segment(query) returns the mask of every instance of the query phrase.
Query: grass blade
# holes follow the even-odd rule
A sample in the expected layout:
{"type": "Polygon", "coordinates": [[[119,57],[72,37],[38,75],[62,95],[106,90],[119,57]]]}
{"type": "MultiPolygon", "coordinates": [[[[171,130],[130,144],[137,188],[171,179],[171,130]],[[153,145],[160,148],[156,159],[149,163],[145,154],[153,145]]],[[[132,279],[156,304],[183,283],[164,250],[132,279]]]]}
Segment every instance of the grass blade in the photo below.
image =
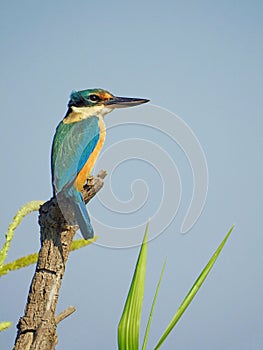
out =
{"type": "Polygon", "coordinates": [[[143,241],[137,261],[135,270],[125,305],[121,319],[118,326],[118,346],[119,350],[138,350],[139,344],[139,339],[140,325],[142,306],[144,295],[144,289],[146,270],[147,251],[148,243],[147,245],[148,233],[148,224],[147,224],[143,241]]]}
{"type": "Polygon", "coordinates": [[[157,344],[154,349],[155,350],[159,349],[161,345],[175,326],[178,321],[189,305],[199,289],[203,283],[214,264],[218,257],[220,253],[231,233],[234,227],[234,225],[233,225],[211,258],[197,279],[185,298],[168,326],[157,344]]]}
{"type": "Polygon", "coordinates": [[[146,348],[149,335],[150,328],[152,320],[152,318],[155,306],[159,291],[161,282],[163,277],[164,272],[166,264],[166,258],[165,260],[157,286],[154,298],[152,304],[148,321],[146,329],[143,343],[142,350],[145,350],[146,348]]]}

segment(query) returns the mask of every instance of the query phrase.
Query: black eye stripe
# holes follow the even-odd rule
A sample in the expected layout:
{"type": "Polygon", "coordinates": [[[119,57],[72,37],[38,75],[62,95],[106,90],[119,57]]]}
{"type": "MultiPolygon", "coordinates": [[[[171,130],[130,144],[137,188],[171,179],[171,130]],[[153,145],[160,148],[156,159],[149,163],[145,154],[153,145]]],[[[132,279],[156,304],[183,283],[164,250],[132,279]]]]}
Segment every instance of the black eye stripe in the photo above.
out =
{"type": "Polygon", "coordinates": [[[89,99],[93,102],[95,102],[100,101],[100,97],[94,94],[93,94],[89,96],[89,99]]]}

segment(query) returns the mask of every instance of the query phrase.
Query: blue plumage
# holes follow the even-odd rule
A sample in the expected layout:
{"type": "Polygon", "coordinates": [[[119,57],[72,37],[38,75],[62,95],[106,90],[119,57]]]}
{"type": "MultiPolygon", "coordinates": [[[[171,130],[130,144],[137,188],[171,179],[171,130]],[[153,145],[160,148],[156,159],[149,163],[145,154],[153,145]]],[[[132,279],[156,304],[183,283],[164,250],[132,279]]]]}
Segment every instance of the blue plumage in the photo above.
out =
{"type": "Polygon", "coordinates": [[[94,234],[94,232],[90,222],[90,219],[87,211],[86,206],[83,200],[81,192],[80,192],[73,186],[72,186],[66,191],[65,195],[70,201],[71,206],[75,213],[76,220],[79,226],[81,232],[84,239],[89,239],[93,238],[94,234]]]}
{"type": "Polygon", "coordinates": [[[81,194],[75,185],[76,178],[87,162],[94,149],[95,148],[100,136],[100,131],[97,116],[93,116],[75,123],[66,124],[62,121],[57,128],[53,143],[52,152],[52,178],[54,194],[61,193],[68,199],[75,213],[76,219],[82,234],[85,239],[90,239],[94,235],[87,210],[81,194]]]}

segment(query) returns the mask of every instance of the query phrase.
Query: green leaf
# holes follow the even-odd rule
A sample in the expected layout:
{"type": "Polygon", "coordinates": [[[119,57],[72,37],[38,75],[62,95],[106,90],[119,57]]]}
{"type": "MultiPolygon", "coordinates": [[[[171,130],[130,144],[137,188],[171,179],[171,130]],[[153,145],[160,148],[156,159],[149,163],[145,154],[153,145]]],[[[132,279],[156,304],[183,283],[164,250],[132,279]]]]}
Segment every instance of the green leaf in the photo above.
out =
{"type": "Polygon", "coordinates": [[[97,241],[98,237],[97,235],[95,236],[91,239],[87,240],[82,238],[83,239],[74,240],[71,245],[70,250],[71,252],[86,246],[91,244],[97,241]]]}
{"type": "Polygon", "coordinates": [[[218,257],[220,253],[231,233],[234,227],[234,225],[233,225],[222,242],[221,243],[199,276],[190,290],[177,311],[157,344],[154,349],[155,350],[159,349],[161,345],[175,326],[179,320],[182,315],[185,311],[189,305],[199,289],[203,283],[218,257]]]}
{"type": "Polygon", "coordinates": [[[118,328],[118,346],[119,350],[138,350],[139,344],[139,339],[140,325],[142,306],[144,295],[144,289],[146,270],[147,251],[148,245],[147,246],[148,232],[148,224],[147,224],[143,241],[138,258],[135,270],[125,305],[122,316],[119,323],[118,328]]]}
{"type": "Polygon", "coordinates": [[[12,326],[12,322],[0,322],[0,332],[7,329],[8,328],[12,326]]]}
{"type": "Polygon", "coordinates": [[[157,286],[154,298],[153,300],[151,309],[147,325],[145,333],[144,340],[142,348],[142,350],[145,350],[146,348],[149,335],[150,328],[152,320],[153,313],[155,308],[155,306],[157,299],[160,287],[160,286],[163,276],[166,264],[166,260],[165,260],[157,286]]]}

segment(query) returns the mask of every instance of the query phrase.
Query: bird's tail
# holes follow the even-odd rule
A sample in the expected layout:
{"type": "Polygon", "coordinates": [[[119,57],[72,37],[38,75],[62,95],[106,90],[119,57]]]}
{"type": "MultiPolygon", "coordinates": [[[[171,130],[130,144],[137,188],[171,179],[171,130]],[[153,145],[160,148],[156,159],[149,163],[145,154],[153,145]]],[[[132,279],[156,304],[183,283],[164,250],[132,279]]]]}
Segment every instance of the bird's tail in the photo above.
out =
{"type": "Polygon", "coordinates": [[[70,203],[74,211],[77,223],[80,229],[82,235],[86,240],[94,237],[94,232],[90,222],[90,220],[81,192],[77,191],[73,186],[67,190],[67,197],[69,197],[70,201],[70,203]]]}

